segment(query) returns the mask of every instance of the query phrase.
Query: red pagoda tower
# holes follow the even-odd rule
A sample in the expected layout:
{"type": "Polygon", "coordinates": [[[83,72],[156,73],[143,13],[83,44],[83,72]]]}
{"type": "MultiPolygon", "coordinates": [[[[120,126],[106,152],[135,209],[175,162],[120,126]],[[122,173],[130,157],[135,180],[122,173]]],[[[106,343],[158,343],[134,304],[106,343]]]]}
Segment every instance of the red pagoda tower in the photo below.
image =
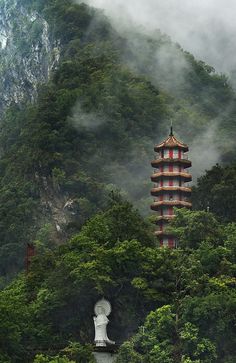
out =
{"type": "Polygon", "coordinates": [[[185,170],[191,166],[191,164],[186,154],[188,151],[188,146],[177,140],[173,133],[173,129],[171,126],[171,131],[169,137],[160,144],[155,146],[154,150],[159,154],[151,164],[155,169],[151,179],[155,184],[151,190],[151,195],[155,197],[154,201],[151,206],[151,209],[157,212],[157,218],[155,222],[158,227],[155,233],[160,241],[160,246],[164,246],[172,248],[177,247],[177,241],[174,235],[170,233],[166,230],[168,223],[174,216],[174,207],[182,207],[191,208],[192,206],[190,198],[191,194],[191,188],[186,183],[192,181],[192,176],[185,170]]]}

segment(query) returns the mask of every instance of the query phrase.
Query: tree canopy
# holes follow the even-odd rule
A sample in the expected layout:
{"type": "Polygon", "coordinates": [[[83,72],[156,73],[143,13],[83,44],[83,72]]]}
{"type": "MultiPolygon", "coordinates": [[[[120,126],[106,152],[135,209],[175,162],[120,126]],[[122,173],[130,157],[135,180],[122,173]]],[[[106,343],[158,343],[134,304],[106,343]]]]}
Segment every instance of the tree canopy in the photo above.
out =
{"type": "Polygon", "coordinates": [[[106,211],[91,218],[77,235],[68,242],[52,251],[45,246],[33,260],[28,275],[21,275],[7,288],[0,292],[1,336],[1,361],[16,363],[26,359],[30,362],[53,362],[57,359],[62,362],[92,362],[92,346],[94,330],[92,318],[93,306],[98,299],[104,296],[111,301],[113,308],[108,334],[121,346],[116,362],[218,362],[232,362],[235,358],[235,311],[236,297],[235,293],[236,249],[235,237],[236,226],[232,224],[226,226],[220,225],[212,214],[204,212],[177,211],[177,216],[172,227],[178,234],[180,247],[176,249],[158,248],[151,234],[152,228],[127,202],[115,200],[106,211]],[[212,222],[217,226],[213,236],[211,230],[212,222]],[[205,219],[205,229],[198,228],[205,219]]]}

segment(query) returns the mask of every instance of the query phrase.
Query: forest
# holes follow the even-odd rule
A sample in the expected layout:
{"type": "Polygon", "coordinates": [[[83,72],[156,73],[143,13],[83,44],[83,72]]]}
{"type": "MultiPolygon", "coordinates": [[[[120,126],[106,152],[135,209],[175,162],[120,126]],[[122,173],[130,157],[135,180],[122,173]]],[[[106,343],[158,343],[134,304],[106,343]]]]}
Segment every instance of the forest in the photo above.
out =
{"type": "Polygon", "coordinates": [[[30,12],[37,11],[49,23],[50,37],[60,41],[60,59],[48,83],[39,84],[37,100],[33,103],[26,99],[20,104],[12,104],[1,117],[0,152],[0,312],[1,318],[0,363],[93,363],[93,305],[99,298],[105,296],[111,301],[113,309],[109,333],[119,346],[117,363],[232,363],[236,361],[235,339],[236,309],[236,194],[235,131],[236,101],[235,92],[224,75],[220,75],[210,66],[196,59],[158,30],[153,38],[136,32],[126,35],[117,33],[103,13],[82,3],[76,4],[71,0],[21,0],[22,5],[30,12]],[[219,157],[218,163],[199,177],[193,187],[193,210],[176,210],[176,217],[170,227],[178,237],[180,248],[172,250],[159,247],[153,233],[152,215],[149,209],[151,184],[150,178],[154,144],[167,135],[171,119],[174,123],[176,134],[186,138],[190,146],[199,135],[214,127],[215,132],[211,140],[219,157]],[[33,244],[38,252],[32,260],[29,273],[25,274],[25,258],[27,242],[33,244]],[[161,61],[164,51],[168,62],[161,61]]]}

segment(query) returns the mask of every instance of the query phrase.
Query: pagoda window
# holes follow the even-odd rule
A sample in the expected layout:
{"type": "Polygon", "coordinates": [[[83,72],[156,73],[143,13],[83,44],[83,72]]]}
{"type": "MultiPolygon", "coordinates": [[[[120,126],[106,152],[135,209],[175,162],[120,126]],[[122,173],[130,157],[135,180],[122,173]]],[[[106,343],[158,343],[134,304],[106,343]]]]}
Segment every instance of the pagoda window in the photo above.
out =
{"type": "Polygon", "coordinates": [[[168,207],[164,207],[163,210],[163,215],[168,215],[168,207]]]}
{"type": "Polygon", "coordinates": [[[178,179],[174,178],[176,179],[172,179],[171,182],[172,182],[171,186],[176,187],[178,186],[178,179]]]}
{"type": "Polygon", "coordinates": [[[178,158],[179,156],[178,152],[178,148],[174,148],[173,151],[173,156],[174,158],[178,158]]]}
{"type": "Polygon", "coordinates": [[[163,247],[168,247],[168,238],[163,238],[163,247]]]}
{"type": "Polygon", "coordinates": [[[168,241],[168,247],[171,248],[175,247],[175,242],[174,238],[169,238],[168,241]]]}

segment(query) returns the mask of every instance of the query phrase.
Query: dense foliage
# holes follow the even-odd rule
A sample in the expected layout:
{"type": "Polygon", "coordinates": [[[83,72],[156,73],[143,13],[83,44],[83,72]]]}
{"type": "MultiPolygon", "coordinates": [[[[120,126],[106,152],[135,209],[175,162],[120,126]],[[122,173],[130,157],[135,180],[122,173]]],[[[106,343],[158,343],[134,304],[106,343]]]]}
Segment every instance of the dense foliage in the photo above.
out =
{"type": "Polygon", "coordinates": [[[33,260],[29,274],[21,276],[0,294],[1,334],[0,361],[12,363],[21,362],[49,363],[56,362],[92,362],[91,347],[87,343],[93,341],[93,323],[92,319],[93,305],[99,297],[105,296],[112,302],[113,310],[109,327],[109,334],[118,344],[128,339],[121,347],[118,356],[118,362],[126,363],[157,362],[165,363],[190,362],[232,362],[236,359],[235,344],[235,319],[236,297],[235,293],[236,249],[235,243],[236,225],[220,226],[211,213],[179,210],[173,227],[179,236],[180,248],[176,250],[159,249],[152,237],[152,229],[127,202],[115,200],[106,211],[95,216],[84,226],[79,234],[53,252],[47,249],[41,250],[33,260]],[[219,227],[212,230],[212,225],[219,227]],[[204,219],[204,230],[201,228],[204,219]]]}
{"type": "Polygon", "coordinates": [[[202,210],[209,210],[216,214],[222,221],[229,222],[235,222],[236,218],[236,196],[235,192],[236,186],[236,168],[235,164],[224,167],[218,165],[214,166],[211,170],[207,171],[206,174],[200,177],[197,184],[193,189],[193,200],[194,208],[202,210]]]}

